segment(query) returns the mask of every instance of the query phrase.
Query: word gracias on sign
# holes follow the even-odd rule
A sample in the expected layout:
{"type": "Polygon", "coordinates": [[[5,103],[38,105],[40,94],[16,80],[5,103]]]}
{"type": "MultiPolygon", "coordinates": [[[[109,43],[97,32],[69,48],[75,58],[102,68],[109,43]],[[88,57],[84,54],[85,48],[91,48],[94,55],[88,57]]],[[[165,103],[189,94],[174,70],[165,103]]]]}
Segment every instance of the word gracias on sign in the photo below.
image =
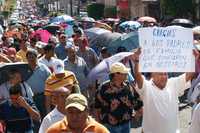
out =
{"type": "Polygon", "coordinates": [[[169,37],[174,38],[176,35],[176,29],[172,29],[160,28],[154,28],[153,31],[153,37],[169,37]]]}

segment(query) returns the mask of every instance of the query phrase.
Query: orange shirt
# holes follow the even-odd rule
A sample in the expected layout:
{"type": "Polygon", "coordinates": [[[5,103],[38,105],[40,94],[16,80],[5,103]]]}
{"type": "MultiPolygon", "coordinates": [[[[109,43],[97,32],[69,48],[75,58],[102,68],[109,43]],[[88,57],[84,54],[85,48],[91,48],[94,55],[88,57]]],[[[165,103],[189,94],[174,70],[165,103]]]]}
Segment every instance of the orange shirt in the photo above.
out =
{"type": "MultiPolygon", "coordinates": [[[[48,128],[47,133],[63,133],[65,132],[68,133],[66,132],[71,133],[76,133],[71,130],[70,129],[68,126],[66,118],[64,118],[64,119],[54,124],[48,128]]],[[[89,117],[89,123],[82,133],[90,133],[88,132],[93,133],[110,133],[104,126],[97,122],[93,119],[89,117]]]]}

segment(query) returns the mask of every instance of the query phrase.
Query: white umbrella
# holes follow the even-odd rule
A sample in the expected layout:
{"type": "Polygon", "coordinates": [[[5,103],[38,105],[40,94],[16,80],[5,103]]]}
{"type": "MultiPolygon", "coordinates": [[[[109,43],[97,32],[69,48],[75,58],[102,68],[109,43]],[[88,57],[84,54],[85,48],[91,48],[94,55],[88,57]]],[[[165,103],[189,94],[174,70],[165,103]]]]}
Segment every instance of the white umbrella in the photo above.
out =
{"type": "Polygon", "coordinates": [[[98,65],[91,70],[88,76],[88,78],[91,82],[97,80],[108,77],[109,73],[110,67],[113,63],[118,62],[125,58],[126,57],[127,57],[133,54],[133,52],[122,52],[117,54],[116,54],[110,57],[105,59],[98,64],[98,65]]]}

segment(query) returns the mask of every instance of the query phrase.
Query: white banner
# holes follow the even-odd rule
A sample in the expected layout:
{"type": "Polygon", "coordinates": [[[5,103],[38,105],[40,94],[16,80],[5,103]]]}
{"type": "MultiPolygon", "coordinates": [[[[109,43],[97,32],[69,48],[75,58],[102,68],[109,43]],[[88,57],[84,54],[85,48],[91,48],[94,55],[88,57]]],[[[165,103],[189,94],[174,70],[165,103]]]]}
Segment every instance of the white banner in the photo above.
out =
{"type": "Polygon", "coordinates": [[[143,28],[139,29],[139,42],[141,49],[142,52],[140,58],[140,71],[143,72],[194,72],[195,70],[195,57],[194,57],[192,49],[194,48],[193,43],[193,34],[191,29],[179,27],[169,27],[165,28],[161,27],[155,27],[151,28],[143,28]]]}

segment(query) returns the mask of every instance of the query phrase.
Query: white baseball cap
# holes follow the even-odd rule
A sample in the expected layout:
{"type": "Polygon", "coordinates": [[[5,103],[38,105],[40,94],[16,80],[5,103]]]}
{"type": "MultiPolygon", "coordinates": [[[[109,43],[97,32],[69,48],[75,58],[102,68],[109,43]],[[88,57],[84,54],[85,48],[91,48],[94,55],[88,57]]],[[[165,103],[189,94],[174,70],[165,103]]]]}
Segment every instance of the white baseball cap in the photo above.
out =
{"type": "Polygon", "coordinates": [[[56,74],[59,74],[64,73],[64,62],[63,61],[59,59],[55,59],[53,68],[53,72],[56,74]]]}
{"type": "Polygon", "coordinates": [[[37,44],[35,46],[42,49],[43,48],[48,44],[41,41],[39,41],[35,43],[37,44]]]}

